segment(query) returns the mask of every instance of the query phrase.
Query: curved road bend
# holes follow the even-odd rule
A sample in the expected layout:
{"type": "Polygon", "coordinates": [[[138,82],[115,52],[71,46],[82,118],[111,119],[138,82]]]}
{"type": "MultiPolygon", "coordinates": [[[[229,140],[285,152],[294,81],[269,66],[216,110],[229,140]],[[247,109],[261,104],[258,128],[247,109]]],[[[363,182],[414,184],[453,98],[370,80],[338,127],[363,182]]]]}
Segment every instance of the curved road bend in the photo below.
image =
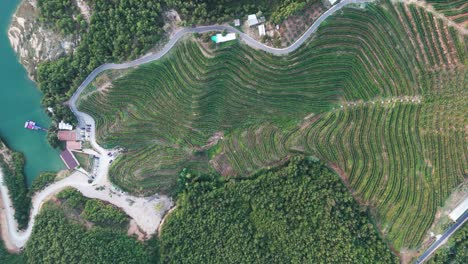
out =
{"type": "MultiPolygon", "coordinates": [[[[333,6],[321,15],[299,39],[290,46],[282,49],[269,47],[257,41],[251,37],[235,28],[225,25],[202,26],[193,28],[182,28],[173,35],[165,45],[162,50],[156,53],[144,56],[138,59],[120,64],[109,63],[101,65],[91,72],[75,92],[70,100],[70,108],[76,116],[80,125],[88,124],[92,125],[90,141],[94,149],[101,154],[101,159],[100,166],[102,173],[99,173],[95,180],[96,183],[109,186],[110,184],[107,178],[108,167],[108,161],[105,149],[98,145],[95,138],[95,121],[91,116],[78,110],[76,106],[76,102],[82,92],[91,82],[95,77],[105,70],[114,69],[124,69],[133,67],[157,60],[169,52],[177,42],[181,38],[186,34],[193,33],[202,33],[210,31],[226,31],[239,34],[240,39],[253,48],[265,51],[274,55],[283,55],[294,51],[300,47],[318,28],[323,21],[346,5],[354,3],[360,3],[371,2],[374,0],[344,0],[333,6]]],[[[119,198],[115,197],[111,199],[101,194],[92,193],[95,187],[87,184],[86,177],[80,176],[80,172],[76,172],[67,178],[53,184],[42,191],[34,195],[31,213],[31,220],[28,227],[25,231],[17,231],[17,223],[14,217],[14,210],[8,193],[8,189],[1,183],[0,188],[5,210],[0,211],[6,215],[7,234],[2,234],[6,244],[12,245],[17,248],[23,247],[26,243],[31,233],[35,217],[39,212],[40,206],[52,195],[69,186],[72,186],[80,190],[85,196],[95,198],[106,200],[122,208],[133,218],[138,222],[139,214],[145,214],[144,209],[141,213],[133,207],[125,206],[124,202],[118,202],[119,198]]],[[[147,230],[151,223],[156,229],[159,222],[153,224],[150,220],[146,219],[148,221],[138,223],[146,224],[147,230]]],[[[3,182],[3,175],[0,170],[0,182],[3,182]]],[[[166,201],[166,205],[171,202],[167,202],[167,196],[160,199],[166,201]]],[[[145,198],[133,197],[132,199],[143,199],[145,198]]],[[[147,206],[143,200],[143,206],[147,206]]],[[[164,207],[164,211],[168,209],[164,207]]]]}
{"type": "Polygon", "coordinates": [[[444,232],[444,234],[437,240],[419,257],[415,263],[417,264],[422,263],[428,260],[431,255],[441,246],[449,239],[449,237],[453,235],[458,229],[462,227],[464,223],[468,220],[468,209],[458,220],[457,222],[444,232]]]}
{"type": "Polygon", "coordinates": [[[130,68],[151,62],[159,59],[169,52],[183,35],[194,33],[202,33],[212,31],[226,31],[239,34],[240,39],[253,48],[265,51],[274,55],[284,55],[292,52],[299,48],[318,28],[323,21],[348,4],[372,2],[374,0],[343,0],[343,1],[333,6],[321,15],[309,28],[304,34],[291,45],[285,48],[273,48],[259,42],[248,35],[242,32],[237,29],[227,25],[221,25],[203,26],[192,28],[183,28],[176,32],[169,40],[163,48],[163,49],[156,53],[147,55],[132,61],[119,64],[110,63],[104,64],[93,70],[78,88],[70,99],[70,107],[77,117],[81,125],[83,120],[80,116],[87,115],[77,110],[76,102],[82,92],[92,81],[95,77],[104,71],[112,69],[125,69],[130,68]]]}

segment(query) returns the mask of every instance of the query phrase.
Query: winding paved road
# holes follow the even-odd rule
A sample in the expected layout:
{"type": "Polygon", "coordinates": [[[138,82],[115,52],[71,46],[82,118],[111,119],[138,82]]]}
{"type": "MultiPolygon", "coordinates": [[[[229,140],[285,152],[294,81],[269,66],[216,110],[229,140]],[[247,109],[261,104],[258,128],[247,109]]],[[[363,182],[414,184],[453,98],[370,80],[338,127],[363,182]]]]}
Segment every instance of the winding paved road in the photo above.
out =
{"type": "Polygon", "coordinates": [[[134,67],[154,61],[159,59],[168,53],[174,46],[184,35],[192,33],[202,33],[212,31],[225,31],[238,34],[241,40],[251,47],[257,49],[276,55],[284,55],[292,52],[299,48],[319,27],[323,21],[346,5],[354,3],[360,3],[371,2],[374,0],[343,0],[343,1],[333,6],[321,15],[298,40],[288,47],[284,48],[273,48],[259,42],[248,35],[228,25],[221,25],[203,26],[192,28],[183,28],[176,32],[169,40],[162,50],[153,54],[148,54],[138,59],[120,64],[109,63],[101,65],[90,73],[73,95],[70,101],[70,107],[78,119],[81,125],[84,118],[89,115],[77,110],[76,102],[82,92],[98,75],[104,71],[112,69],[125,69],[134,67]]]}
{"type": "MultiPolygon", "coordinates": [[[[251,47],[276,55],[284,55],[296,50],[315,32],[324,20],[346,5],[353,3],[360,3],[371,2],[374,0],[344,0],[329,9],[321,15],[301,37],[289,47],[281,49],[267,46],[257,41],[251,37],[235,28],[225,25],[202,26],[193,28],[183,28],[176,32],[159,52],[152,54],[146,55],[138,59],[120,64],[108,63],[100,66],[91,72],[78,88],[69,101],[70,108],[76,116],[81,126],[88,124],[92,125],[90,140],[92,146],[101,156],[98,174],[94,182],[97,186],[106,187],[103,191],[96,190],[96,187],[87,183],[87,177],[80,172],[75,172],[70,176],[49,186],[40,192],[35,194],[32,200],[31,221],[26,231],[18,231],[16,221],[13,216],[14,212],[8,193],[8,189],[1,183],[0,188],[5,210],[1,210],[2,216],[2,224],[8,228],[1,233],[9,249],[13,250],[22,248],[26,243],[32,231],[36,215],[38,214],[41,206],[48,198],[66,187],[73,186],[82,192],[84,196],[105,200],[120,207],[137,222],[139,226],[149,233],[154,233],[159,224],[163,213],[172,205],[172,201],[166,197],[152,197],[142,198],[123,194],[119,196],[112,196],[112,186],[108,179],[109,159],[106,154],[107,150],[97,144],[95,136],[95,121],[91,116],[78,110],[76,106],[77,100],[85,88],[102,72],[111,69],[124,69],[133,67],[157,60],[167,54],[184,35],[192,33],[201,33],[211,31],[226,31],[238,34],[241,40],[251,47]],[[154,212],[155,205],[159,202],[164,204],[159,211],[154,212]],[[136,206],[129,205],[128,199],[135,200],[136,206]]],[[[3,182],[3,175],[0,170],[0,182],[3,182]]]]}
{"type": "Polygon", "coordinates": [[[464,223],[468,220],[468,211],[464,211],[466,212],[459,218],[457,222],[444,232],[444,234],[437,240],[419,257],[415,263],[418,264],[423,263],[427,260],[428,260],[431,255],[451,237],[458,229],[462,227],[464,223]]]}

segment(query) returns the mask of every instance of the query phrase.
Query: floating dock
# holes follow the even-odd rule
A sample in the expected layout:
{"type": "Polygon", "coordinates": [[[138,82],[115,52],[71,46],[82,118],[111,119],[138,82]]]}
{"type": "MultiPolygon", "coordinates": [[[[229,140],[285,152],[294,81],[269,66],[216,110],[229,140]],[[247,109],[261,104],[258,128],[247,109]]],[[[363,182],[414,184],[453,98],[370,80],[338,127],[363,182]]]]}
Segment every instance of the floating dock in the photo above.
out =
{"type": "Polygon", "coordinates": [[[26,122],[25,123],[24,127],[27,129],[32,130],[36,130],[47,131],[47,129],[43,128],[37,124],[36,123],[36,122],[29,120],[26,122]]]}

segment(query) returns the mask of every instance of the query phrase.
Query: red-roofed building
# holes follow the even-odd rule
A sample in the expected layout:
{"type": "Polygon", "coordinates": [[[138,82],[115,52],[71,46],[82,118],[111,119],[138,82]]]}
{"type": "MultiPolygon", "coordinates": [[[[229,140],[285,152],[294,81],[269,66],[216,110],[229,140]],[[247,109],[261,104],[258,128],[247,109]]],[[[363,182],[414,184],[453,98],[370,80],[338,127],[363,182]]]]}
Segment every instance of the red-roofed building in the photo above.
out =
{"type": "Polygon", "coordinates": [[[59,131],[57,135],[59,140],[62,141],[76,141],[77,139],[76,131],[59,131]]]}
{"type": "Polygon", "coordinates": [[[81,141],[66,141],[66,149],[70,150],[71,151],[76,150],[80,150],[82,149],[82,145],[81,141]]]}

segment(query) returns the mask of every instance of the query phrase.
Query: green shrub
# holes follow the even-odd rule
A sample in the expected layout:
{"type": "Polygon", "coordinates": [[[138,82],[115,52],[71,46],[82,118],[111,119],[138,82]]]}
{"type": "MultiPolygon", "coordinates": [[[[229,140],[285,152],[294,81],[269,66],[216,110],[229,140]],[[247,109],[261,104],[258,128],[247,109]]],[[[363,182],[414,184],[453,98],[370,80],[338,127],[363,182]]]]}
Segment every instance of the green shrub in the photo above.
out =
{"type": "Polygon", "coordinates": [[[122,225],[128,222],[128,218],[126,214],[117,208],[110,204],[107,204],[102,201],[95,199],[87,200],[83,211],[81,215],[84,219],[88,220],[101,225],[122,225]]]}
{"type": "Polygon", "coordinates": [[[75,189],[70,187],[65,189],[56,195],[57,198],[65,202],[71,207],[77,209],[82,209],[84,205],[87,200],[79,191],[75,189]]]}
{"type": "Polygon", "coordinates": [[[62,209],[53,203],[49,202],[44,205],[36,219],[31,236],[26,246],[25,252],[28,262],[32,264],[37,263],[107,263],[111,264],[118,263],[140,264],[150,263],[151,256],[146,245],[128,236],[123,232],[94,227],[88,230],[83,226],[68,219],[62,209]]]}
{"type": "Polygon", "coordinates": [[[29,215],[31,204],[31,199],[27,187],[26,182],[26,178],[24,174],[24,165],[25,161],[22,153],[12,151],[8,150],[1,140],[0,142],[0,149],[7,151],[10,156],[11,160],[11,164],[7,164],[2,155],[0,155],[0,168],[4,175],[4,182],[7,187],[9,191],[9,195],[16,213],[13,215],[18,223],[18,229],[24,229],[27,227],[29,220],[29,215]]]}
{"type": "Polygon", "coordinates": [[[36,192],[37,192],[43,189],[50,184],[53,183],[56,177],[56,173],[54,172],[44,172],[34,179],[31,186],[29,191],[31,194],[32,195],[36,192]]]}

